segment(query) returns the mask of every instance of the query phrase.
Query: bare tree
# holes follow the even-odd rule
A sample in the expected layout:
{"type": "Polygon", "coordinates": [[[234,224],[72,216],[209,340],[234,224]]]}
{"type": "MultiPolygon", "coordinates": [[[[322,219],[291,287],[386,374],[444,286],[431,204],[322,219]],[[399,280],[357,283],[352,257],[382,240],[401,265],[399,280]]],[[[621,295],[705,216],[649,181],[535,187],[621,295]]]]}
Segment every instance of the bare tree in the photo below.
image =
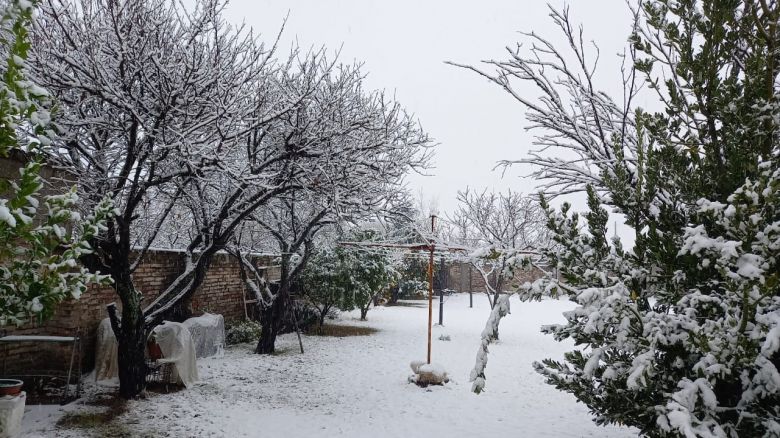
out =
{"type": "Polygon", "coordinates": [[[132,276],[178,200],[210,168],[215,167],[224,148],[261,123],[270,115],[255,113],[256,101],[244,97],[257,95],[268,70],[269,53],[250,33],[227,26],[221,19],[222,2],[198,1],[193,11],[184,11],[176,2],[165,0],[117,1],[89,0],[73,3],[60,0],[46,0],[41,5],[30,58],[37,81],[50,90],[59,103],[55,120],[65,139],[50,146],[52,159],[77,176],[83,199],[94,205],[105,193],[112,197],[116,210],[105,234],[95,242],[96,255],[85,260],[90,267],[110,274],[122,305],[121,321],[112,313],[112,325],[119,341],[120,393],[127,398],[137,395],[144,387],[145,324],[141,301],[144,294],[135,288],[132,276]]]}
{"type": "Polygon", "coordinates": [[[582,29],[571,24],[567,7],[560,11],[550,7],[550,16],[566,38],[568,51],[561,50],[548,40],[534,32],[522,32],[531,42],[527,47],[520,44],[507,48],[508,60],[483,60],[484,69],[453,62],[447,64],[474,71],[499,86],[527,108],[528,129],[539,133],[533,142],[537,149],[530,150],[527,158],[515,161],[503,161],[505,165],[520,163],[532,165],[535,169],[530,176],[544,182],[542,187],[546,195],[558,195],[583,191],[589,183],[603,192],[605,178],[621,176],[636,184],[637,137],[633,102],[640,89],[633,63],[634,49],[624,60],[622,71],[624,90],[621,102],[617,102],[595,86],[596,68],[599,56],[598,46],[592,45],[592,52],[588,52],[582,29]],[[537,98],[531,97],[515,88],[518,83],[531,82],[542,95],[537,98]]]}
{"type": "Polygon", "coordinates": [[[370,216],[386,215],[407,200],[402,181],[407,172],[427,168],[430,153],[430,140],[409,115],[405,113],[397,102],[387,100],[380,92],[365,93],[362,89],[362,74],[356,66],[340,66],[336,68],[323,70],[314,91],[304,99],[296,110],[278,119],[268,139],[276,139],[279,148],[307,151],[290,166],[288,180],[301,181],[297,186],[251,216],[250,230],[260,229],[275,242],[280,256],[281,275],[278,289],[272,292],[251,265],[250,253],[263,243],[241,237],[230,250],[244,266],[247,287],[254,292],[261,310],[263,329],[256,351],[265,354],[273,353],[276,337],[288,305],[291,285],[296,281],[310,256],[318,233],[328,227],[349,222],[355,223],[370,216]]]}
{"type": "MultiPolygon", "coordinates": [[[[315,184],[312,175],[319,173],[321,161],[334,158],[318,144],[288,143],[284,135],[289,133],[280,128],[290,120],[297,120],[309,98],[333,66],[319,52],[309,54],[299,60],[295,68],[288,64],[274,70],[273,74],[266,75],[262,84],[253,90],[257,95],[247,99],[253,109],[248,113],[247,128],[234,141],[224,142],[214,165],[206,169],[179,191],[182,205],[187,209],[191,220],[188,224],[174,223],[170,228],[179,234],[185,230],[190,238],[185,240],[186,267],[144,311],[147,324],[154,325],[168,315],[188,312],[187,302],[203,281],[214,254],[227,248],[243,222],[250,220],[257,209],[266,208],[276,198],[297,190],[303,190],[315,184]]],[[[319,129],[309,134],[326,137],[334,135],[326,130],[319,129]]],[[[327,123],[313,123],[319,128],[327,123]]],[[[317,118],[325,113],[315,112],[317,118]]]]}
{"type": "Polygon", "coordinates": [[[260,208],[277,209],[287,200],[326,193],[327,214],[317,215],[308,232],[294,233],[291,244],[309,245],[313,229],[348,212],[368,211],[400,187],[404,175],[411,169],[424,167],[429,156],[429,140],[410,116],[380,93],[363,93],[362,75],[357,67],[337,66],[318,51],[301,56],[295,50],[285,63],[274,60],[275,47],[266,50],[250,32],[228,26],[221,17],[223,1],[201,0],[188,12],[172,0],[113,1],[83,0],[78,5],[59,0],[44,2],[31,58],[38,81],[53,92],[61,106],[57,121],[65,139],[48,148],[53,160],[76,175],[85,198],[95,204],[103,194],[110,194],[117,208],[105,234],[95,241],[96,255],[84,260],[91,268],[110,273],[122,305],[121,321],[113,307],[109,311],[119,343],[121,395],[132,398],[144,387],[144,343],[146,331],[164,318],[186,311],[186,303],[204,279],[214,254],[225,249],[248,219],[259,225],[260,208]],[[142,308],[143,293],[135,288],[131,277],[148,251],[154,245],[176,246],[185,250],[185,269],[150,303],[142,308]]]}
{"type": "Polygon", "coordinates": [[[546,248],[551,243],[545,224],[545,215],[538,202],[532,198],[509,189],[505,192],[475,192],[467,189],[458,193],[459,206],[449,219],[450,229],[450,239],[456,239],[460,244],[473,249],[472,253],[464,257],[482,276],[491,308],[495,305],[500,294],[514,275],[514,270],[530,255],[538,254],[542,248],[546,248]]]}

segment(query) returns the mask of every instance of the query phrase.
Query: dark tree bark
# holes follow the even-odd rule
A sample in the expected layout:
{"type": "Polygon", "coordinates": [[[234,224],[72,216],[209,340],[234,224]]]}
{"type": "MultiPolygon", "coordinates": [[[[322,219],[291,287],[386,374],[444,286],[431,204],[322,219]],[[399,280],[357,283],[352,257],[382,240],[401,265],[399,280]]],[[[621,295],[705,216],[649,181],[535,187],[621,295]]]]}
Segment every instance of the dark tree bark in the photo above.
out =
{"type": "Polygon", "coordinates": [[[133,310],[128,306],[123,305],[122,322],[118,344],[118,355],[120,387],[119,392],[122,397],[129,399],[137,396],[145,389],[146,379],[145,351],[146,345],[146,332],[142,314],[138,308],[133,310]]]}
{"type": "Polygon", "coordinates": [[[116,307],[113,303],[107,308],[112,327],[118,343],[118,371],[120,382],[119,392],[122,397],[128,399],[133,398],[140,394],[145,388],[146,379],[145,350],[146,333],[143,315],[140,307],[141,295],[134,289],[128,269],[120,269],[111,273],[114,280],[114,286],[122,302],[122,317],[120,321],[116,313],[116,307]]]}
{"type": "Polygon", "coordinates": [[[398,284],[395,285],[390,288],[391,295],[388,304],[395,304],[398,302],[399,296],[399,292],[400,288],[398,284]]]}
{"type": "Polygon", "coordinates": [[[324,321],[329,311],[332,306],[330,305],[325,305],[321,310],[319,313],[318,324],[318,329],[321,333],[322,332],[322,328],[324,324],[324,321]]]}
{"type": "Polygon", "coordinates": [[[258,354],[273,354],[275,351],[275,342],[280,330],[282,319],[286,310],[286,304],[289,300],[287,298],[288,290],[280,288],[277,298],[266,308],[261,310],[261,335],[255,351],[258,354]]]}
{"type": "MultiPolygon", "coordinates": [[[[293,273],[290,269],[290,260],[289,251],[284,251],[281,260],[279,289],[271,304],[264,309],[261,309],[261,335],[255,351],[258,354],[273,354],[275,351],[275,342],[281,328],[284,317],[289,310],[291,281],[299,271],[298,267],[293,273]]],[[[287,248],[283,246],[283,250],[287,248]]]]}

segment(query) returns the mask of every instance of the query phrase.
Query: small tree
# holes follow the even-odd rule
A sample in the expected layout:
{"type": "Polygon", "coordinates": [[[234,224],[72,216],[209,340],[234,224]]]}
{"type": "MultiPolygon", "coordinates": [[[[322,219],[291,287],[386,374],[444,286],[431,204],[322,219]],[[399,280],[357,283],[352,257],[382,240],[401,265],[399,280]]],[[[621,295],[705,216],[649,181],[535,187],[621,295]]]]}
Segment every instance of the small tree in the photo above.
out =
{"type": "Polygon", "coordinates": [[[549,234],[545,226],[545,219],[543,211],[535,199],[509,189],[505,192],[476,192],[467,190],[458,192],[459,207],[450,219],[451,236],[459,244],[474,248],[473,252],[464,258],[479,272],[483,279],[491,308],[514,276],[515,270],[526,255],[538,252],[550,244],[549,234]]]}
{"type": "MultiPolygon", "coordinates": [[[[399,263],[397,284],[398,290],[398,295],[401,299],[416,297],[421,293],[427,293],[428,285],[427,260],[423,260],[415,255],[403,255],[399,263]]],[[[434,269],[438,269],[438,265],[434,265],[434,269]]]]}
{"type": "Polygon", "coordinates": [[[78,299],[90,282],[107,283],[107,278],[98,274],[91,274],[77,265],[78,259],[92,251],[88,242],[104,229],[105,218],[112,212],[111,203],[105,200],[99,204],[93,214],[83,220],[74,208],[79,199],[74,190],[58,195],[42,196],[43,183],[39,175],[43,161],[41,153],[42,145],[48,144],[54,134],[49,125],[49,97],[47,92],[26,79],[25,61],[28,49],[27,32],[34,6],[28,2],[10,1],[0,9],[0,75],[0,157],[8,157],[13,149],[29,162],[21,169],[19,180],[0,180],[0,194],[10,196],[0,198],[0,326],[20,325],[33,316],[43,320],[51,315],[62,300],[72,297],[78,299]],[[30,130],[26,136],[19,133],[20,129],[30,130]],[[43,196],[43,210],[39,204],[43,196]]]}
{"type": "Polygon", "coordinates": [[[352,291],[354,286],[350,273],[351,256],[341,248],[334,248],[319,251],[313,255],[303,272],[302,279],[304,296],[316,309],[319,316],[318,324],[320,331],[330,310],[337,309],[346,311],[351,310],[355,307],[354,295],[352,291]]]}
{"type": "MultiPolygon", "coordinates": [[[[355,305],[360,311],[360,319],[365,320],[370,307],[397,276],[386,255],[381,252],[362,251],[350,254],[349,261],[349,268],[355,305]]],[[[354,241],[370,241],[376,233],[369,231],[355,233],[354,241]]]]}

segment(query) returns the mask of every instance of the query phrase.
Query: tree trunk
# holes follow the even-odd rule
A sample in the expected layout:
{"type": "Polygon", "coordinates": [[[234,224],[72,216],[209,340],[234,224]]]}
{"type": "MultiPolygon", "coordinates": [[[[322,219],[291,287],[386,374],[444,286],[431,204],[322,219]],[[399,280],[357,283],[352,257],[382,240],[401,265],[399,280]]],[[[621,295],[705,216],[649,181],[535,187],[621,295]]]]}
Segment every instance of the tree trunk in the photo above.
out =
{"type": "Polygon", "coordinates": [[[322,326],[323,328],[325,318],[329,309],[325,306],[320,313],[319,316],[319,322],[318,320],[319,325],[318,325],[320,333],[322,332],[322,326]]]}
{"type": "Polygon", "coordinates": [[[146,377],[145,350],[146,333],[143,315],[140,306],[140,295],[134,288],[128,274],[126,281],[116,282],[115,287],[122,301],[122,320],[118,321],[114,308],[109,308],[109,315],[118,345],[118,375],[120,382],[119,392],[122,397],[128,399],[136,397],[145,389],[146,377]]]}
{"type": "Polygon", "coordinates": [[[260,324],[261,328],[260,335],[260,340],[257,341],[257,348],[255,348],[255,353],[260,354],[273,354],[276,349],[276,337],[279,333],[279,326],[281,325],[282,313],[279,308],[279,297],[277,297],[272,304],[260,312],[260,324]]]}
{"type": "MultiPolygon", "coordinates": [[[[495,294],[493,302],[493,307],[497,305],[499,300],[501,291],[503,287],[503,275],[497,275],[496,281],[496,285],[495,294]]],[[[495,327],[493,334],[494,340],[498,340],[499,338],[498,323],[495,327]]]]}
{"type": "Polygon", "coordinates": [[[130,399],[136,397],[145,389],[146,377],[144,324],[142,318],[138,318],[135,323],[127,325],[123,322],[122,338],[118,343],[118,372],[120,383],[119,393],[123,398],[130,399]]]}
{"type": "Polygon", "coordinates": [[[360,319],[360,320],[365,321],[366,319],[367,314],[369,310],[370,304],[370,301],[369,304],[365,307],[360,309],[361,314],[360,319]]]}
{"type": "Polygon", "coordinates": [[[289,297],[291,280],[290,273],[289,255],[284,254],[290,251],[288,247],[282,247],[281,249],[284,255],[281,260],[279,289],[270,306],[265,309],[261,310],[261,335],[255,351],[258,354],[273,354],[275,351],[275,341],[281,329],[283,320],[288,310],[287,306],[291,301],[289,297]]]}
{"type": "Polygon", "coordinates": [[[399,296],[399,289],[400,289],[399,285],[396,285],[391,288],[391,296],[389,302],[389,304],[395,304],[398,302],[399,296]]]}
{"type": "Polygon", "coordinates": [[[280,290],[271,305],[261,311],[261,334],[255,352],[258,354],[273,354],[275,351],[275,341],[279,333],[282,321],[286,308],[286,304],[288,300],[287,296],[288,292],[286,288],[280,290]]]}

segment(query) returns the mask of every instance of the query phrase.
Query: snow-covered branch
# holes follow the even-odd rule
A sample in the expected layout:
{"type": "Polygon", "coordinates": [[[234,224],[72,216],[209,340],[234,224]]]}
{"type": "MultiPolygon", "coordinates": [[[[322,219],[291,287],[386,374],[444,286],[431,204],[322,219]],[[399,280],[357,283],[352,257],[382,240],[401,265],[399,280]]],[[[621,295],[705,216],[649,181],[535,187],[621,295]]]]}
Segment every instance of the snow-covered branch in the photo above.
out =
{"type": "Polygon", "coordinates": [[[622,103],[618,103],[595,86],[595,72],[598,59],[598,48],[594,46],[594,53],[587,52],[583,33],[571,23],[567,7],[560,11],[550,7],[550,16],[567,41],[567,51],[559,49],[546,38],[534,32],[523,33],[530,43],[527,49],[519,44],[514,47],[507,47],[508,59],[483,61],[484,68],[453,62],[448,64],[475,72],[503,89],[527,108],[526,118],[529,123],[527,129],[539,132],[534,142],[537,149],[530,150],[527,158],[514,161],[504,161],[505,166],[515,163],[531,164],[534,169],[530,176],[544,182],[543,188],[545,193],[552,196],[580,191],[588,184],[601,187],[605,177],[614,175],[616,162],[626,163],[629,180],[635,185],[634,162],[637,155],[637,141],[633,101],[639,89],[632,66],[624,76],[625,95],[622,103]],[[536,100],[519,91],[518,82],[532,83],[541,94],[536,100]]]}

